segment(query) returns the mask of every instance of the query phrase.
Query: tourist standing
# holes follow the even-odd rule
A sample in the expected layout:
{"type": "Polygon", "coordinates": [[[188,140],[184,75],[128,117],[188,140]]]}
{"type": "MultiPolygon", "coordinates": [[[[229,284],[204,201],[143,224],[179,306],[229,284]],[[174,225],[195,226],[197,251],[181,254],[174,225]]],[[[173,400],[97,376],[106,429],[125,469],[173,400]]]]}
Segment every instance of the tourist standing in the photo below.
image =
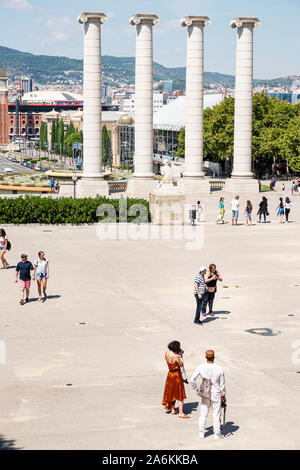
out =
{"type": "Polygon", "coordinates": [[[204,295],[204,299],[203,303],[202,312],[203,317],[207,316],[206,315],[207,303],[209,306],[209,311],[208,313],[210,316],[214,316],[213,309],[213,304],[215,296],[215,294],[217,290],[217,281],[222,281],[222,278],[220,274],[216,269],[216,265],[212,263],[212,264],[209,265],[209,269],[206,275],[205,274],[206,291],[204,295]]]}
{"type": "Polygon", "coordinates": [[[168,344],[168,350],[165,354],[165,359],[167,363],[169,369],[166,381],[165,386],[162,405],[164,405],[166,410],[171,412],[172,415],[178,414],[178,417],[183,418],[190,418],[183,411],[184,398],[186,398],[183,380],[182,377],[181,368],[184,364],[183,357],[183,352],[179,341],[173,341],[168,344]],[[178,401],[179,412],[175,409],[176,401],[178,401]]]}
{"type": "Polygon", "coordinates": [[[58,180],[56,180],[55,185],[55,191],[58,195],[59,194],[60,186],[60,184],[58,180]]]}
{"type": "Polygon", "coordinates": [[[232,225],[237,225],[237,223],[239,215],[239,204],[240,204],[239,200],[239,196],[237,194],[234,199],[233,198],[231,202],[232,212],[232,225]]]}
{"type": "Polygon", "coordinates": [[[275,190],[276,180],[274,175],[273,177],[270,184],[270,188],[273,192],[275,190]]]}
{"type": "Polygon", "coordinates": [[[39,251],[38,256],[34,263],[34,267],[33,280],[35,280],[36,278],[37,284],[39,297],[39,301],[42,301],[42,289],[43,287],[43,291],[45,300],[47,296],[46,291],[47,285],[47,281],[49,278],[49,263],[47,259],[45,258],[45,254],[43,251],[39,251]]]}
{"type": "Polygon", "coordinates": [[[259,205],[259,209],[258,210],[257,215],[259,215],[259,222],[261,222],[261,217],[263,214],[264,218],[264,222],[266,222],[266,216],[269,215],[268,210],[268,204],[267,199],[264,195],[262,198],[262,200],[259,205]]]}
{"type": "Polygon", "coordinates": [[[17,264],[16,269],[16,279],[15,281],[17,284],[18,280],[18,276],[19,278],[19,282],[21,290],[21,299],[19,303],[22,305],[29,300],[29,295],[31,280],[31,275],[30,271],[34,270],[32,263],[28,261],[28,257],[26,254],[22,254],[21,257],[21,261],[17,264]],[[26,297],[24,302],[24,295],[26,291],[26,297]]]}
{"type": "Polygon", "coordinates": [[[217,224],[219,220],[223,225],[224,223],[225,208],[224,201],[224,197],[221,197],[219,201],[219,213],[217,219],[217,224]]]}
{"type": "Polygon", "coordinates": [[[291,201],[290,201],[289,197],[286,197],[285,202],[285,214],[286,222],[289,223],[289,216],[292,205],[291,201]]]}
{"type": "Polygon", "coordinates": [[[252,204],[250,200],[247,200],[246,205],[245,211],[246,225],[252,225],[252,211],[253,209],[252,204]]]}
{"type": "Polygon", "coordinates": [[[279,214],[280,218],[280,223],[283,223],[284,210],[284,206],[283,199],[281,196],[279,199],[279,204],[276,209],[277,211],[277,217],[279,214]]]}
{"type": "Polygon", "coordinates": [[[297,186],[295,182],[295,181],[292,182],[291,191],[291,192],[292,197],[297,190],[297,186]]]}
{"type": "Polygon", "coordinates": [[[194,294],[196,301],[196,312],[194,320],[195,325],[196,324],[202,324],[200,317],[203,305],[204,297],[205,291],[206,293],[205,275],[207,271],[206,267],[202,266],[197,274],[194,279],[194,294]]]}
{"type": "Polygon", "coordinates": [[[201,203],[201,201],[197,201],[196,207],[197,221],[200,222],[201,220],[201,215],[204,213],[203,206],[201,203]]]}
{"type": "Polygon", "coordinates": [[[205,356],[207,362],[199,365],[190,380],[190,381],[193,388],[202,399],[199,421],[199,435],[200,439],[204,439],[207,418],[210,408],[212,408],[213,414],[213,420],[214,440],[218,440],[225,436],[221,435],[220,426],[221,406],[222,402],[226,404],[226,393],[224,372],[222,367],[214,364],[215,354],[213,350],[207,350],[205,356]],[[201,392],[201,385],[199,389],[197,382],[198,377],[202,378],[202,383],[206,383],[209,393],[201,392]]]}
{"type": "Polygon", "coordinates": [[[55,190],[55,181],[53,177],[52,177],[50,181],[50,186],[51,192],[54,192],[55,190]]]}
{"type": "Polygon", "coordinates": [[[6,254],[7,248],[8,238],[4,229],[2,227],[0,230],[0,256],[2,264],[1,270],[2,269],[7,269],[7,268],[9,265],[5,257],[5,252],[6,254]]]}

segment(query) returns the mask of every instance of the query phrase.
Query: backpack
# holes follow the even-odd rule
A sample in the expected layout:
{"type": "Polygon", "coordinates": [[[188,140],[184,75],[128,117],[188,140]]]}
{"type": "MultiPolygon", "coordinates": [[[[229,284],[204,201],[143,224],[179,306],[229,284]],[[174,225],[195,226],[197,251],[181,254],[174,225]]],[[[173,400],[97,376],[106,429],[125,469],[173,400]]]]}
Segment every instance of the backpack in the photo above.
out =
{"type": "Polygon", "coordinates": [[[7,240],[7,244],[6,248],[9,252],[11,249],[11,242],[7,240]]]}

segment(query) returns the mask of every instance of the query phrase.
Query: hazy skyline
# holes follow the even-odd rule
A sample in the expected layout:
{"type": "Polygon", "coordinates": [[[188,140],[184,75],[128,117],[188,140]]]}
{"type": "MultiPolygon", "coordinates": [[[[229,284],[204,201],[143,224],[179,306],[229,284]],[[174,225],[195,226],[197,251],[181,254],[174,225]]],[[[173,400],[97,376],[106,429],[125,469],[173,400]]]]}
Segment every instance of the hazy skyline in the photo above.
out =
{"type": "Polygon", "coordinates": [[[125,3],[121,0],[113,0],[107,2],[96,0],[54,0],[50,3],[46,0],[0,0],[1,27],[0,34],[0,45],[36,54],[54,55],[83,58],[83,27],[77,23],[77,17],[81,11],[103,11],[109,18],[102,28],[102,55],[135,56],[135,28],[129,25],[129,17],[135,13],[156,13],[160,18],[160,24],[154,27],[154,61],[169,67],[185,66],[186,40],[186,28],[180,27],[180,19],[187,14],[208,15],[213,23],[205,29],[205,71],[235,74],[235,58],[236,30],[232,30],[229,25],[231,19],[238,16],[257,16],[261,21],[261,28],[255,28],[254,37],[254,78],[273,78],[290,75],[300,75],[300,60],[298,52],[300,44],[300,37],[298,33],[300,13],[300,0],[188,0],[184,2],[177,0],[133,0],[125,3]]]}

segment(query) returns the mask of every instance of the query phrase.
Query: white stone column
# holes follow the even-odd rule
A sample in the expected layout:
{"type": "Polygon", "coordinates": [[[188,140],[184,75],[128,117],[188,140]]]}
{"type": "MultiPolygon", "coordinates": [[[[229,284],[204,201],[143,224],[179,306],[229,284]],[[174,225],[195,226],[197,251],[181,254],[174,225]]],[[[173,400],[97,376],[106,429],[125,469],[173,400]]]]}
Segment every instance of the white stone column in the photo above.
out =
{"type": "Polygon", "coordinates": [[[184,184],[189,180],[196,181],[204,178],[203,167],[203,99],[204,65],[204,28],[212,23],[207,16],[196,16],[190,15],[184,17],[181,21],[181,25],[187,28],[187,48],[186,71],[186,116],[185,139],[185,155],[184,184]]]}
{"type": "Polygon", "coordinates": [[[253,95],[253,31],[254,27],[259,26],[260,22],[258,18],[239,17],[232,20],[230,24],[231,28],[237,28],[236,68],[235,93],[235,112],[234,135],[234,153],[232,178],[253,178],[252,167],[252,117],[253,95]]]}
{"type": "Polygon", "coordinates": [[[102,79],[101,68],[101,25],[108,19],[103,13],[95,12],[83,12],[78,18],[79,23],[84,25],[84,57],[83,90],[84,101],[83,114],[83,174],[78,186],[78,194],[83,195],[92,196],[98,194],[107,194],[107,183],[104,182],[102,170],[102,127],[101,123],[102,117],[101,90],[102,79]]]}
{"type": "Polygon", "coordinates": [[[157,15],[149,14],[135,14],[130,19],[130,24],[136,26],[136,53],[135,76],[135,143],[134,166],[134,173],[133,177],[129,182],[127,191],[130,196],[134,195],[139,196],[148,197],[150,190],[154,187],[156,183],[153,172],[153,39],[152,29],[154,25],[160,22],[157,15]]]}

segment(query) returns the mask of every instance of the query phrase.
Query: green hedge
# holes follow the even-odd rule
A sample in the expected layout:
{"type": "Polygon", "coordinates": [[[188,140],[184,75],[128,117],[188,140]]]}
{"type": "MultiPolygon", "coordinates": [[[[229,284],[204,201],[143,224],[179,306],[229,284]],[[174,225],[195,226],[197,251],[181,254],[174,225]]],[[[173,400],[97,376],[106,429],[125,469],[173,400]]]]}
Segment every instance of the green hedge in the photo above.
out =
{"type": "Polygon", "coordinates": [[[139,222],[144,223],[150,221],[149,205],[147,201],[142,199],[128,199],[121,197],[121,199],[111,199],[104,197],[76,199],[70,198],[64,198],[54,199],[50,197],[30,196],[21,196],[17,198],[0,198],[0,225],[7,224],[26,224],[30,223],[49,224],[81,224],[98,222],[102,220],[110,222],[114,222],[116,213],[116,221],[126,221],[131,222],[139,216],[139,222]],[[106,209],[102,206],[103,215],[97,215],[97,208],[103,204],[109,204],[108,212],[103,210],[106,209]],[[137,204],[146,207],[142,212],[138,210],[137,204]],[[131,215],[127,215],[131,207],[131,215]]]}

